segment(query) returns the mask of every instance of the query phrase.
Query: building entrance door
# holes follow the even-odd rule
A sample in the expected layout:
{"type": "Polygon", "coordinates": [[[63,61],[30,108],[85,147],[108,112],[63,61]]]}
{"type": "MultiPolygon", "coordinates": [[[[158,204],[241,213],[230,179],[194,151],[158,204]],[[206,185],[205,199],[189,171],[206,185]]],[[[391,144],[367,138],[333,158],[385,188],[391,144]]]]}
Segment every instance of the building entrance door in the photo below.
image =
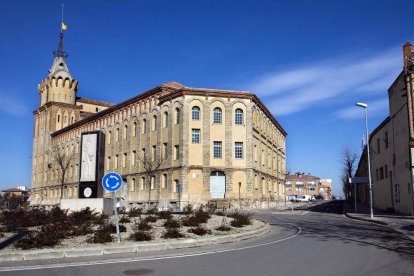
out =
{"type": "Polygon", "coordinates": [[[224,198],[226,189],[225,188],[225,175],[223,172],[219,171],[215,171],[211,173],[210,178],[210,188],[211,198],[218,199],[222,199],[224,198]]]}

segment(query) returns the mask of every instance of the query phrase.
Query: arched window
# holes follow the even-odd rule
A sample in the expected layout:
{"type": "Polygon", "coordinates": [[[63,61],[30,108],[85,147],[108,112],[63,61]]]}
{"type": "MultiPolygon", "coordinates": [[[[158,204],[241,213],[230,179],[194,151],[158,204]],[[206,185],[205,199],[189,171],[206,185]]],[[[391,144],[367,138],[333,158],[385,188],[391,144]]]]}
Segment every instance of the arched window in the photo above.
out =
{"type": "Polygon", "coordinates": [[[222,124],[222,112],[221,108],[217,107],[215,109],[214,107],[213,114],[213,123],[216,124],[222,124]]]}
{"type": "Polygon", "coordinates": [[[135,137],[136,135],[137,127],[137,123],[135,122],[133,123],[132,132],[132,136],[135,137]]]}
{"type": "Polygon", "coordinates": [[[153,116],[152,125],[152,131],[155,131],[156,129],[157,120],[157,116],[155,115],[153,116]]]}
{"type": "Polygon", "coordinates": [[[119,140],[120,137],[119,128],[116,128],[115,137],[115,141],[119,141],[120,139],[119,140]]]}
{"type": "Polygon", "coordinates": [[[235,111],[235,124],[238,125],[243,125],[243,110],[239,108],[238,107],[235,111]]]}
{"type": "Polygon", "coordinates": [[[163,119],[163,128],[166,128],[168,124],[168,112],[166,112],[168,111],[164,112],[163,119]]]}
{"type": "Polygon", "coordinates": [[[180,110],[181,109],[177,108],[175,110],[175,117],[176,121],[175,119],[175,124],[179,124],[180,122],[180,110]]]}
{"type": "Polygon", "coordinates": [[[141,132],[142,134],[146,133],[146,129],[147,125],[146,123],[146,119],[143,119],[142,121],[141,132]]]}
{"type": "Polygon", "coordinates": [[[128,137],[128,126],[126,125],[124,125],[123,132],[123,139],[127,139],[128,137]]]}
{"type": "Polygon", "coordinates": [[[192,120],[200,120],[200,108],[198,106],[194,106],[193,108],[192,106],[192,120]]]}

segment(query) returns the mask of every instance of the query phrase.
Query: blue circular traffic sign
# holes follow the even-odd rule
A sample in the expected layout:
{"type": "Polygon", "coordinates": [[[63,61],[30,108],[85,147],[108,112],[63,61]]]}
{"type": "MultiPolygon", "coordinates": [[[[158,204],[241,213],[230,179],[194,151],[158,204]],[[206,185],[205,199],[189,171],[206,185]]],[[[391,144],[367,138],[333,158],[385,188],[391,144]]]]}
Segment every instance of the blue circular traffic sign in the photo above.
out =
{"type": "Polygon", "coordinates": [[[117,191],[122,185],[122,180],[121,176],[117,173],[113,172],[108,172],[110,173],[105,174],[102,180],[102,184],[105,190],[106,189],[108,191],[113,192],[117,191]]]}

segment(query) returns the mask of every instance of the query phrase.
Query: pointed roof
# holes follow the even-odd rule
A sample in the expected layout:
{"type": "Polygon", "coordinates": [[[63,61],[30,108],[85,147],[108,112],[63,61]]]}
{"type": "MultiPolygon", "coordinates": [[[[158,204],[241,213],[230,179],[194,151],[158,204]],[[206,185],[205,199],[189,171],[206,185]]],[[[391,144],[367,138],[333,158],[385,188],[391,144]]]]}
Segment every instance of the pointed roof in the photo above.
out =
{"type": "Polygon", "coordinates": [[[66,63],[66,59],[68,55],[63,49],[63,33],[61,30],[59,37],[59,43],[58,50],[57,50],[53,52],[54,56],[54,60],[51,69],[50,68],[48,77],[52,77],[56,78],[56,79],[60,77],[63,79],[67,79],[73,80],[72,76],[69,72],[69,70],[66,63]]]}

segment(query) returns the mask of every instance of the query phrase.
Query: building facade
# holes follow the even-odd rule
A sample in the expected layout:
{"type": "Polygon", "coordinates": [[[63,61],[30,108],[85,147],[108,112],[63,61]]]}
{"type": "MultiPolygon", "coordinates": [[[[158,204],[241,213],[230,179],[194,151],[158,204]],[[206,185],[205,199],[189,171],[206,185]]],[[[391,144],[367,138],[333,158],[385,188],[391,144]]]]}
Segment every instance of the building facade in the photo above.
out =
{"type": "Polygon", "coordinates": [[[301,195],[319,195],[320,189],[320,179],[319,177],[308,174],[298,172],[296,173],[287,175],[286,180],[286,196],[301,195]]]}
{"type": "MultiPolygon", "coordinates": [[[[191,88],[175,82],[164,83],[117,105],[77,97],[78,82],[71,76],[66,64],[66,55],[63,51],[63,33],[49,75],[39,84],[40,104],[34,113],[35,121],[33,144],[32,204],[58,204],[61,198],[73,198],[84,197],[82,185],[87,161],[83,153],[88,150],[82,136],[94,132],[100,137],[99,148],[94,158],[98,158],[94,183],[100,185],[103,173],[118,172],[124,180],[123,187],[116,193],[131,204],[139,206],[148,202],[172,206],[179,200],[196,204],[223,199],[241,199],[247,202],[284,198],[284,181],[286,153],[285,141],[287,133],[258,98],[250,92],[197,88],[191,88]],[[149,176],[145,164],[159,161],[153,176],[149,176]],[[63,170],[56,157],[66,157],[67,171],[63,170]]],[[[98,197],[110,197],[110,194],[98,189],[98,197]]]]}
{"type": "MultiPolygon", "coordinates": [[[[403,47],[404,69],[399,75],[388,90],[389,106],[389,116],[378,126],[374,130],[370,135],[369,141],[370,149],[370,162],[373,200],[373,207],[378,209],[394,211],[405,214],[414,215],[413,179],[414,167],[414,126],[413,122],[414,110],[414,92],[413,87],[414,83],[413,79],[414,75],[414,57],[413,48],[410,43],[406,43],[403,47]]],[[[366,146],[360,159],[356,175],[358,177],[368,177],[367,153],[366,146]]],[[[369,203],[369,197],[368,182],[365,184],[358,184],[358,188],[357,197],[359,201],[369,203]]]]}

